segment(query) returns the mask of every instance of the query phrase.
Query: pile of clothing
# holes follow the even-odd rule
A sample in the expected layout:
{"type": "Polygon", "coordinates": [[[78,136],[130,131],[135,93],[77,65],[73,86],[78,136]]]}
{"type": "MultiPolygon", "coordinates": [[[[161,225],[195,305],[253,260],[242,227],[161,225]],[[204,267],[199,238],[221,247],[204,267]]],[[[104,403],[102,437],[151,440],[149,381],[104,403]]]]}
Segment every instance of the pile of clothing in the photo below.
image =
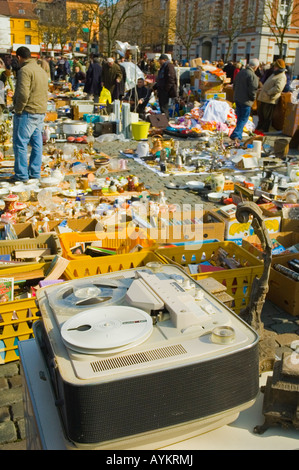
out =
{"type": "MultiPolygon", "coordinates": [[[[183,116],[177,117],[174,123],[167,127],[166,131],[175,133],[182,136],[196,136],[207,130],[212,131],[221,131],[229,136],[233,131],[236,125],[236,115],[234,110],[227,101],[209,100],[201,106],[196,106],[183,116]]],[[[251,134],[254,130],[255,126],[251,117],[247,123],[244,130],[251,134]]]]}

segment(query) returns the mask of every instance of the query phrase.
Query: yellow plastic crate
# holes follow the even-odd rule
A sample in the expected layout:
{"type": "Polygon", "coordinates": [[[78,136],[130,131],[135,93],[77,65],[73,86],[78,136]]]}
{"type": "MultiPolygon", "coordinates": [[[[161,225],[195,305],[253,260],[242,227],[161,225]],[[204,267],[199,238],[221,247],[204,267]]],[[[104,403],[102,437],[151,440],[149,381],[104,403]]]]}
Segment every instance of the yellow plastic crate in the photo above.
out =
{"type": "Polygon", "coordinates": [[[144,248],[150,248],[155,245],[155,241],[148,237],[145,231],[142,230],[138,231],[133,230],[109,233],[103,232],[88,232],[80,233],[74,232],[64,233],[59,235],[60,243],[62,250],[62,256],[67,259],[72,260],[91,261],[93,257],[83,254],[73,254],[71,250],[78,243],[83,243],[91,241],[102,241],[102,248],[115,249],[117,254],[129,253],[132,249],[138,245],[140,245],[144,248]]]}
{"type": "Polygon", "coordinates": [[[156,254],[149,250],[143,250],[137,253],[131,253],[107,256],[99,258],[91,258],[88,262],[83,264],[81,260],[71,260],[64,273],[64,277],[70,280],[90,276],[129,269],[145,266],[148,262],[158,262],[164,264],[164,262],[156,254]]]}
{"type": "Polygon", "coordinates": [[[26,279],[28,278],[28,273],[34,274],[37,276],[41,273],[45,274],[50,267],[52,262],[48,262],[40,262],[25,263],[21,265],[9,265],[11,266],[6,265],[0,266],[0,277],[11,277],[15,278],[16,282],[19,280],[26,279]]]}
{"type": "Polygon", "coordinates": [[[252,255],[244,249],[233,242],[222,242],[216,242],[206,243],[202,245],[189,245],[187,249],[183,247],[158,248],[155,252],[163,262],[177,264],[183,267],[187,267],[191,264],[198,264],[205,259],[208,260],[217,249],[221,247],[228,252],[230,256],[235,256],[236,260],[240,261],[245,267],[233,269],[226,269],[219,271],[213,271],[202,273],[191,274],[191,277],[196,280],[200,280],[209,277],[211,277],[226,286],[228,294],[234,298],[232,309],[238,314],[248,304],[251,292],[253,278],[261,276],[264,269],[263,262],[252,255]]]}
{"type": "Polygon", "coordinates": [[[19,354],[18,345],[19,341],[30,339],[33,335],[32,325],[39,317],[35,316],[38,310],[34,297],[33,298],[25,299],[8,302],[0,304],[0,364],[11,362],[19,359],[19,354]]]}
{"type": "Polygon", "coordinates": [[[61,255],[62,252],[58,236],[52,233],[48,233],[44,234],[40,234],[35,238],[28,238],[13,240],[0,240],[0,255],[8,254],[12,254],[16,250],[33,250],[37,248],[49,248],[51,251],[51,255],[47,256],[48,259],[52,259],[56,255],[61,255]]]}

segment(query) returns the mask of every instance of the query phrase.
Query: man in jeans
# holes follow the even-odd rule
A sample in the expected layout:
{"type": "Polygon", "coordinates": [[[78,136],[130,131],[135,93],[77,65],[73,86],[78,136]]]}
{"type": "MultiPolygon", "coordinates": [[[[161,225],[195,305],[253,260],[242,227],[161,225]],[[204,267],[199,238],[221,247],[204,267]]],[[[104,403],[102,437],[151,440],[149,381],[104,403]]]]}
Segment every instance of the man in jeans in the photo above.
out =
{"type": "Polygon", "coordinates": [[[255,72],[259,66],[259,62],[258,59],[251,59],[248,65],[237,74],[234,83],[234,100],[236,107],[237,124],[230,138],[239,143],[242,139],[243,130],[249,118],[252,106],[256,97],[259,84],[259,80],[255,72]]]}
{"type": "Polygon", "coordinates": [[[14,165],[15,175],[11,181],[26,181],[30,178],[40,178],[43,144],[42,136],[45,114],[47,110],[48,94],[48,74],[37,63],[36,59],[31,58],[30,50],[23,46],[17,49],[16,54],[20,67],[17,74],[16,87],[13,101],[14,103],[13,136],[13,146],[15,161],[14,165]],[[28,163],[28,145],[31,145],[31,152],[28,163]]]}

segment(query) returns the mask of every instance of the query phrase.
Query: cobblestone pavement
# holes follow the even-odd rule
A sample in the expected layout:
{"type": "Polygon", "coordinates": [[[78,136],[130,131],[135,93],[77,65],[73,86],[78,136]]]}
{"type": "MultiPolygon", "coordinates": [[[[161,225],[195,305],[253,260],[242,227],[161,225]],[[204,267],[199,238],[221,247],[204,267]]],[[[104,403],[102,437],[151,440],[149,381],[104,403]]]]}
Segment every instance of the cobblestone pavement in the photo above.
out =
{"type": "MultiPolygon", "coordinates": [[[[25,424],[23,402],[23,391],[22,382],[20,374],[20,365],[18,361],[0,365],[0,450],[26,450],[25,424]]],[[[277,345],[277,354],[278,356],[289,347],[292,341],[299,339],[299,316],[291,316],[271,303],[267,301],[264,306],[262,318],[266,330],[271,331],[275,337],[277,345]]],[[[129,161],[129,165],[130,171],[135,172],[146,185],[149,185],[152,191],[164,190],[168,202],[185,203],[193,204],[200,201],[199,194],[184,190],[168,190],[164,187],[166,182],[175,181],[183,182],[182,177],[169,179],[160,177],[133,161],[129,161]]],[[[105,153],[111,156],[117,156],[119,151],[128,148],[136,148],[138,143],[134,142],[116,142],[100,145],[100,150],[105,153]]],[[[281,137],[281,133],[276,133],[275,135],[267,137],[267,143],[271,145],[276,137],[281,137]]],[[[185,140],[180,142],[181,147],[193,147],[194,142],[185,140]]],[[[294,153],[298,155],[298,151],[291,151],[294,153]]],[[[214,207],[204,206],[209,209],[214,207]]]]}
{"type": "MultiPolygon", "coordinates": [[[[20,374],[19,361],[0,365],[0,450],[26,450],[26,443],[25,426],[23,402],[23,395],[22,378],[20,374]]],[[[289,345],[295,340],[299,340],[299,316],[292,316],[288,314],[268,301],[264,305],[262,317],[265,329],[270,332],[275,336],[277,347],[276,352],[278,358],[283,352],[289,349],[289,345]]]]}

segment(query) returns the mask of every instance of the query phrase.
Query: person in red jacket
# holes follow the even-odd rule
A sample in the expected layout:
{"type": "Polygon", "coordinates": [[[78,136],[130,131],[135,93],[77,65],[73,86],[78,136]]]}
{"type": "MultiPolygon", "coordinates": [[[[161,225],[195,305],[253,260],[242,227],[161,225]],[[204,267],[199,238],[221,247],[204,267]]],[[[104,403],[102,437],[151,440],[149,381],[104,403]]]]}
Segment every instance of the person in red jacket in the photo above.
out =
{"type": "Polygon", "coordinates": [[[236,62],[235,69],[233,75],[233,83],[237,75],[240,71],[242,68],[242,64],[238,62],[237,64],[236,62]]]}

